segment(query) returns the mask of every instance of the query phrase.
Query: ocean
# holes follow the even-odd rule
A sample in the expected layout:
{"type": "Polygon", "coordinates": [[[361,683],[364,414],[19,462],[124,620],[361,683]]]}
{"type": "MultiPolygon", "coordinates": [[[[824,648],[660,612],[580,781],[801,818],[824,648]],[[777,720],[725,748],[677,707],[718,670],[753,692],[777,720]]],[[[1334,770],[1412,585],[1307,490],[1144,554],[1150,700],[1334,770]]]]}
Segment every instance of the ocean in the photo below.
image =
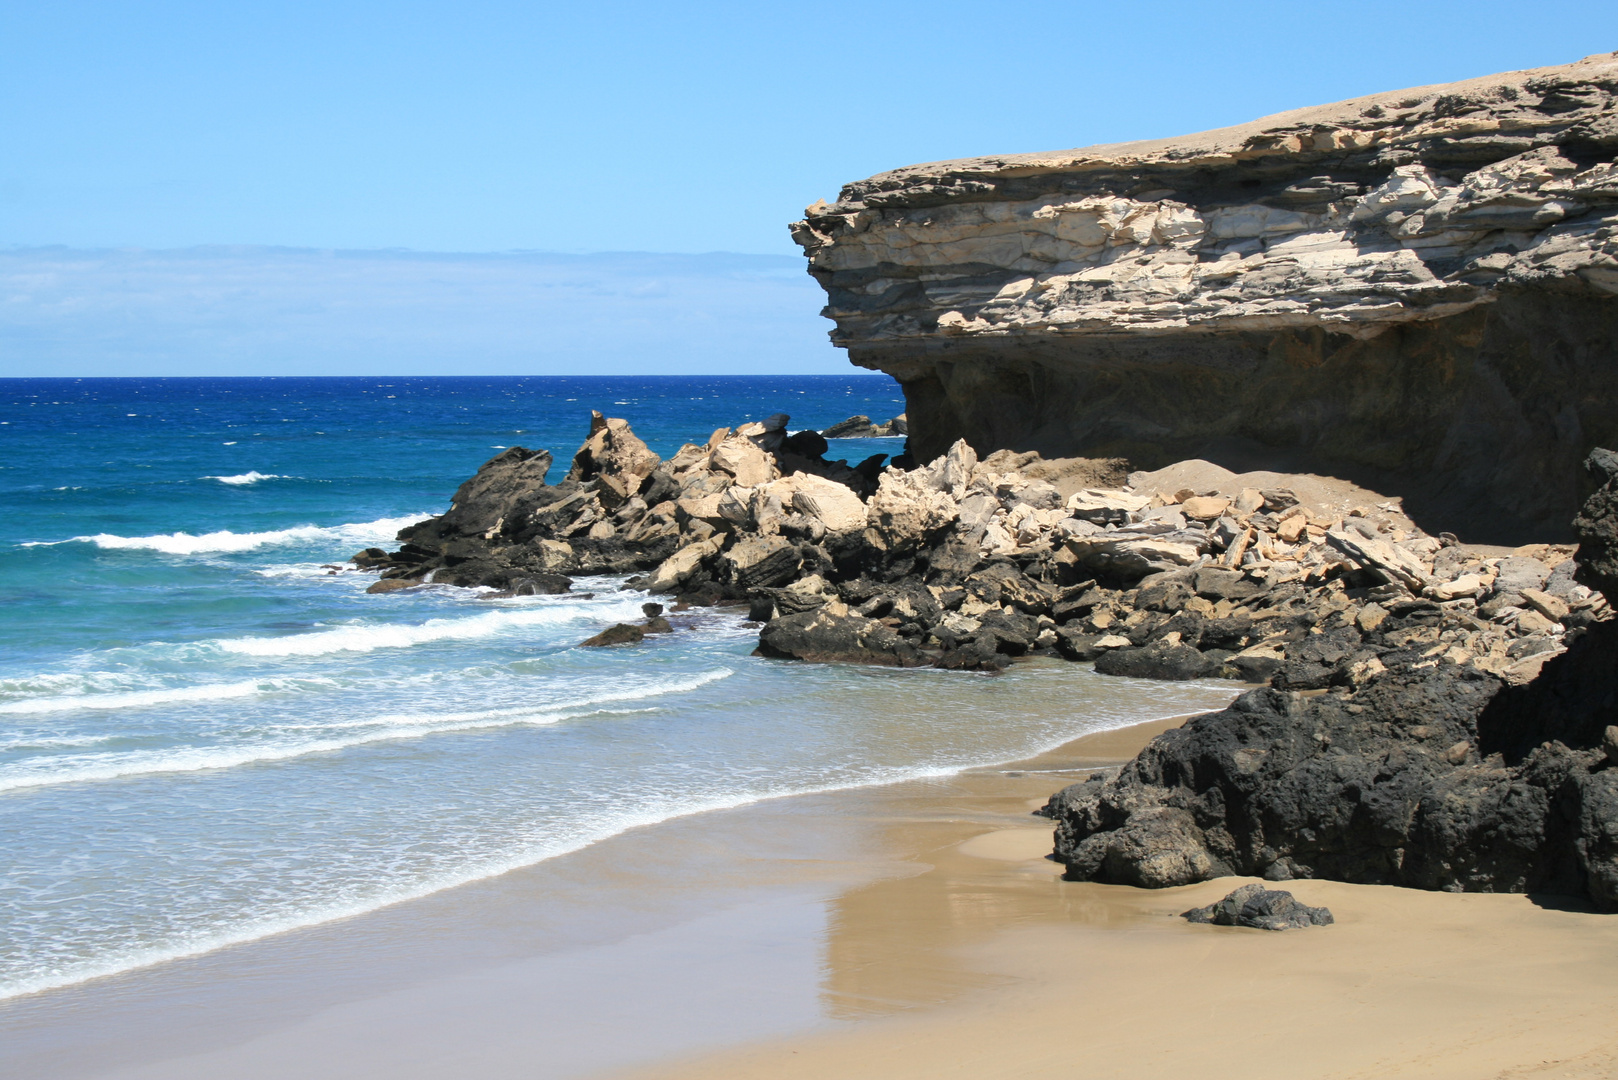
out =
{"type": "MultiPolygon", "coordinates": [[[[554,482],[585,435],[591,407],[624,418],[663,456],[719,427],[787,411],[793,428],[826,426],[858,412],[883,421],[905,408],[898,387],[883,375],[818,377],[0,379],[0,829],[0,999],[48,990],[366,912],[556,857],[642,825],[772,798],[934,776],[1033,754],[1087,732],[1224,704],[1228,688],[1109,680],[1080,665],[1031,664],[1001,676],[810,665],[756,658],[744,611],[699,611],[676,617],[677,633],[628,648],[580,649],[575,645],[610,623],[638,617],[645,596],[610,578],[579,578],[571,595],[489,600],[487,591],[439,587],[402,594],[366,595],[373,578],[342,564],[364,546],[388,546],[399,527],[444,509],[458,484],[508,445],[552,450],[554,482]]],[[[898,452],[901,439],[835,441],[832,457],[898,452]]]]}

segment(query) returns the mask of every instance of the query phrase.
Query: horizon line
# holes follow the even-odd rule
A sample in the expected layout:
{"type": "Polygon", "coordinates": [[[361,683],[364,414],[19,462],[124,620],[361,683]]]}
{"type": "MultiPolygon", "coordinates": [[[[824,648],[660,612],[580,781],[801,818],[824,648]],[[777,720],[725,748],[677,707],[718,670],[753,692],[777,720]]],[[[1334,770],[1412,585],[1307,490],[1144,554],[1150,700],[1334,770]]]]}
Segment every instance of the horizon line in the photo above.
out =
{"type": "Polygon", "coordinates": [[[0,245],[0,255],[34,254],[59,252],[94,254],[169,254],[184,253],[221,254],[259,252],[337,256],[437,256],[499,258],[543,256],[573,258],[624,256],[678,258],[702,258],[729,257],[775,259],[801,259],[801,255],[787,253],[720,250],[698,251],[655,251],[628,249],[581,251],[534,248],[518,248],[478,251],[445,250],[402,247],[355,247],[218,242],[167,247],[109,244],[100,246],[80,247],[64,244],[25,245],[21,244],[0,245]]]}

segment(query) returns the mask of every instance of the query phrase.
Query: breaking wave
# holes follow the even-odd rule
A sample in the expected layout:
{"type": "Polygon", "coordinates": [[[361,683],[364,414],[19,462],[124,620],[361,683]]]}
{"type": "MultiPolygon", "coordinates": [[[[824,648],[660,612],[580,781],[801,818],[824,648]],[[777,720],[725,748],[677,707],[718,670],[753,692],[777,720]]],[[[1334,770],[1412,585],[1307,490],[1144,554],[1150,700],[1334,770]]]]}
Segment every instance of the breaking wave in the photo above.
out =
{"type": "Polygon", "coordinates": [[[370,544],[392,541],[400,529],[432,516],[424,513],[327,527],[307,525],[278,530],[239,533],[228,530],[199,534],[180,532],[133,537],[105,533],[75,537],[65,541],[23,543],[23,547],[46,546],[65,543],[90,543],[105,550],[149,550],[171,555],[188,555],[244,552],[270,546],[341,541],[348,544],[370,544]]]}

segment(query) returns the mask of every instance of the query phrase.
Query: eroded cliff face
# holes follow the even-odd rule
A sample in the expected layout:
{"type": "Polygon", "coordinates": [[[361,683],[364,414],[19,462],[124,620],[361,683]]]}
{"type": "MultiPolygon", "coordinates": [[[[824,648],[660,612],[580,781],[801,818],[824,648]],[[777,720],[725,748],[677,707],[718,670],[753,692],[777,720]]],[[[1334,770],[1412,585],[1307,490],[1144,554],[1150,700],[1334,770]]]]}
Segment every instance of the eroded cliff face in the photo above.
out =
{"type": "Polygon", "coordinates": [[[1238,469],[1261,467],[1328,472],[1399,493],[1422,524],[1500,543],[1559,538],[1583,498],[1578,463],[1593,445],[1618,441],[1618,53],[1567,65],[1366,97],[1179,139],[912,166],[847,186],[836,204],[817,203],[792,230],[828,295],[834,338],[856,364],[889,372],[904,385],[915,456],[926,461],[963,436],[982,454],[1004,447],[1053,455],[1125,456],[1141,469],[1198,456],[1238,469]]]}

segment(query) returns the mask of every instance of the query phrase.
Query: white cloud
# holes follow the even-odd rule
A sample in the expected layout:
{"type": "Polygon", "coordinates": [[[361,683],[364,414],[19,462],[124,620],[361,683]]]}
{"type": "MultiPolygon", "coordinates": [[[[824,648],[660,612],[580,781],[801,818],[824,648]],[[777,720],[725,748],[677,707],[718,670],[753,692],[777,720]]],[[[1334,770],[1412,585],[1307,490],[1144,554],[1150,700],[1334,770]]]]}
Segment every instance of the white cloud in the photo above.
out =
{"type": "Polygon", "coordinates": [[[845,373],[849,370],[844,354],[827,343],[821,290],[794,257],[726,254],[445,254],[402,251],[328,251],[255,247],[211,247],[175,250],[82,250],[46,248],[0,250],[0,376],[76,375],[845,373]]]}

